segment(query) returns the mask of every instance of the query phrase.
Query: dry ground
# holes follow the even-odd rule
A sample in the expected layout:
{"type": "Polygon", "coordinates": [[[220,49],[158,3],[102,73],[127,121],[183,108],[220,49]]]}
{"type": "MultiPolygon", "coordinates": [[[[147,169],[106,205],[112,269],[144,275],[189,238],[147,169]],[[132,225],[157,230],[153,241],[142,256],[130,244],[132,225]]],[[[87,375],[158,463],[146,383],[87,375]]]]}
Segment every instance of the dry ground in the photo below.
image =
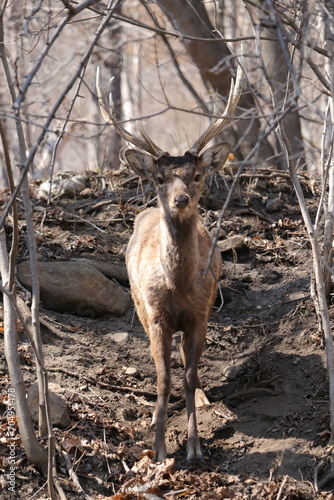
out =
{"type": "MultiPolygon", "coordinates": [[[[83,318],[42,310],[42,331],[46,364],[50,370],[50,381],[59,384],[68,403],[72,424],[66,429],[54,429],[58,444],[67,452],[83,489],[94,499],[177,498],[295,499],[332,498],[333,480],[316,494],[315,477],[322,478],[328,466],[328,384],[325,365],[325,355],[310,294],[310,270],[312,265],[309,246],[291,185],[284,176],[265,176],[261,180],[245,175],[223,222],[221,238],[241,234],[246,241],[243,249],[223,255],[224,269],[220,284],[224,305],[219,296],[210,320],[207,342],[200,365],[200,375],[211,405],[198,410],[199,429],[205,462],[201,467],[190,467],[185,463],[186,411],[182,387],[182,370],[176,337],[172,359],[173,375],[173,394],[170,401],[167,434],[169,457],[165,463],[155,466],[150,453],[154,432],[150,425],[154,405],[155,371],[148,340],[132,308],[124,317],[83,318]],[[268,200],[278,200],[279,211],[267,212],[268,200]]],[[[137,181],[112,176],[103,185],[97,175],[90,177],[90,188],[74,200],[57,200],[45,211],[46,203],[34,198],[37,238],[41,258],[51,260],[79,256],[119,263],[124,262],[124,250],[132,228],[134,216],[143,200],[143,191],[137,191],[137,181]]],[[[21,449],[17,466],[17,498],[46,498],[45,481],[27,462],[21,449]]],[[[221,179],[212,181],[211,189],[204,193],[201,210],[209,227],[213,227],[226,196],[226,185],[221,179]]],[[[69,477],[64,458],[57,454],[59,479],[68,499],[85,498],[69,477]]],[[[20,349],[26,385],[35,380],[35,365],[23,331],[20,335],[20,349]]],[[[303,183],[311,213],[317,205],[317,198],[306,176],[303,183]]],[[[13,498],[7,491],[5,478],[6,468],[1,466],[0,498],[13,498]]],[[[24,224],[21,220],[20,260],[27,256],[24,224]]],[[[4,462],[8,449],[2,439],[0,443],[0,465],[4,462]]],[[[2,389],[8,384],[5,362],[1,370],[2,389]]],[[[151,187],[144,185],[145,201],[152,200],[151,187]]],[[[6,406],[0,405],[1,415],[6,406]]],[[[1,337],[1,356],[4,360],[1,337]]]]}

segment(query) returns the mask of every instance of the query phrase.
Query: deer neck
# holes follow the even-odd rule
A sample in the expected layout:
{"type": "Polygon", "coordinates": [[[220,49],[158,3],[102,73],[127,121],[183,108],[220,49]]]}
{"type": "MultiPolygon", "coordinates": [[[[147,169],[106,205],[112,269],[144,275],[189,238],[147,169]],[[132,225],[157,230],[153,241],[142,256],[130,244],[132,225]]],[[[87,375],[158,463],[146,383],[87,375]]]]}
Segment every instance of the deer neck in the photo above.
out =
{"type": "Polygon", "coordinates": [[[199,257],[197,223],[197,213],[188,218],[183,220],[176,218],[173,219],[167,215],[162,216],[160,226],[161,234],[160,261],[163,267],[166,281],[169,287],[179,289],[181,283],[183,289],[191,287],[193,283],[193,278],[196,270],[199,257]]]}

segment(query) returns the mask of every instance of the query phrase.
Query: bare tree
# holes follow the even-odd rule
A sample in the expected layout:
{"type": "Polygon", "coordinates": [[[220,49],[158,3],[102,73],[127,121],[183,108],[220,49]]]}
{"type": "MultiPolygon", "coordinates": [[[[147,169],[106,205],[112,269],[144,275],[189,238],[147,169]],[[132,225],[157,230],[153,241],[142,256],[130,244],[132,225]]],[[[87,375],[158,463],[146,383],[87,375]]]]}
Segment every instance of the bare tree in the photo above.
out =
{"type": "MultiPolygon", "coordinates": [[[[277,34],[276,25],[278,18],[277,9],[274,4],[261,0],[257,3],[257,7],[248,10],[256,33],[262,60],[261,69],[268,74],[265,77],[271,81],[272,89],[275,93],[275,102],[282,108],[287,97],[286,92],[286,82],[290,80],[289,75],[291,67],[289,58],[277,34]]],[[[293,161],[302,169],[306,168],[302,135],[297,99],[295,105],[283,119],[284,127],[290,140],[290,145],[293,157],[293,161]]],[[[276,144],[276,149],[280,155],[284,154],[280,149],[280,144],[276,144]]],[[[280,164],[285,163],[282,157],[278,162],[280,164]]],[[[293,90],[290,85],[289,94],[293,90]]],[[[248,8],[247,2],[245,2],[245,7],[248,8]]]]}
{"type": "MultiPolygon", "coordinates": [[[[286,158],[291,180],[295,190],[312,249],[313,264],[312,275],[314,282],[313,296],[321,330],[325,340],[328,377],[329,381],[329,396],[330,428],[331,432],[330,445],[334,443],[334,354],[333,341],[328,306],[328,294],[331,282],[333,253],[332,249],[333,227],[333,120],[333,55],[332,48],[334,29],[334,21],[333,12],[320,4],[313,15],[319,16],[324,48],[327,49],[325,65],[332,92],[328,99],[327,112],[322,115],[324,120],[322,148],[322,192],[316,218],[313,222],[307,207],[302,188],[297,173],[297,162],[291,145],[295,143],[295,137],[290,128],[291,122],[279,116],[284,109],[288,107],[299,98],[306,102],[308,101],[300,86],[303,64],[298,64],[296,70],[293,65],[293,58],[294,50],[289,51],[289,38],[284,36],[284,31],[274,5],[267,1],[268,15],[274,26],[271,36],[276,38],[279,44],[278,56],[283,54],[287,64],[288,71],[285,79],[281,80],[279,89],[275,70],[270,69],[270,59],[263,57],[262,42],[259,43],[259,55],[262,59],[266,78],[270,87],[273,105],[273,110],[277,125],[276,134],[286,158]]],[[[316,484],[317,489],[327,483],[334,475],[334,459],[331,458],[331,473],[316,484]]],[[[304,14],[311,18],[312,12],[305,10],[304,14]]],[[[300,57],[303,61],[303,55],[300,51],[300,57]]],[[[318,112],[321,117],[320,108],[318,112]]]]}
{"type": "MultiPolygon", "coordinates": [[[[213,27],[203,3],[199,0],[195,0],[191,2],[182,2],[182,0],[163,0],[159,3],[164,7],[166,13],[178,35],[182,40],[193,61],[198,68],[205,82],[215,91],[225,98],[228,94],[231,77],[235,70],[234,56],[229,47],[213,27]]],[[[248,153],[259,140],[260,121],[253,115],[247,120],[240,120],[237,125],[237,137],[234,138],[233,143],[239,142],[239,146],[242,156],[246,157],[248,153]]],[[[263,139],[259,146],[259,162],[266,160],[270,162],[273,155],[273,151],[267,140],[263,139]]],[[[239,113],[244,109],[254,109],[255,103],[251,92],[245,92],[240,99],[239,108],[239,113]]]]}
{"type": "MultiPolygon", "coordinates": [[[[48,496],[54,500],[54,464],[53,437],[48,400],[48,382],[47,371],[44,364],[39,317],[39,304],[40,300],[36,240],[33,219],[33,213],[29,190],[28,175],[39,147],[55,118],[57,112],[73,88],[77,84],[69,105],[68,113],[62,128],[63,133],[78,95],[88,63],[98,41],[109,22],[118,2],[111,2],[97,29],[86,42],[82,56],[69,81],[65,87],[59,86],[55,102],[36,138],[31,139],[32,143],[29,148],[26,139],[25,119],[23,111],[26,107],[25,101],[31,90],[35,78],[60,37],[61,33],[75,16],[79,16],[83,10],[92,6],[95,2],[87,0],[76,6],[66,5],[63,11],[63,16],[58,26],[50,28],[48,44],[42,47],[39,56],[31,65],[27,74],[20,75],[16,74],[16,66],[11,66],[10,51],[8,50],[4,19],[10,14],[11,5],[5,2],[0,11],[0,55],[12,108],[1,112],[8,117],[7,124],[12,119],[16,129],[16,155],[19,165],[18,180],[15,184],[6,130],[1,121],[0,130],[8,181],[11,192],[11,198],[1,217],[0,230],[0,267],[4,305],[5,345],[5,353],[12,387],[15,392],[15,405],[22,442],[28,458],[37,468],[48,475],[48,496]],[[28,409],[24,384],[17,347],[17,332],[16,325],[18,316],[22,321],[35,353],[39,400],[39,437],[48,437],[48,454],[37,439],[28,409]],[[24,204],[29,256],[32,281],[31,308],[29,309],[16,294],[15,275],[15,267],[17,247],[17,221],[16,198],[21,191],[24,204]],[[7,240],[4,225],[11,210],[13,213],[12,249],[10,255],[7,254],[7,240]]],[[[41,3],[35,8],[31,6],[31,15],[25,20],[30,23],[41,7],[41,3]]]]}

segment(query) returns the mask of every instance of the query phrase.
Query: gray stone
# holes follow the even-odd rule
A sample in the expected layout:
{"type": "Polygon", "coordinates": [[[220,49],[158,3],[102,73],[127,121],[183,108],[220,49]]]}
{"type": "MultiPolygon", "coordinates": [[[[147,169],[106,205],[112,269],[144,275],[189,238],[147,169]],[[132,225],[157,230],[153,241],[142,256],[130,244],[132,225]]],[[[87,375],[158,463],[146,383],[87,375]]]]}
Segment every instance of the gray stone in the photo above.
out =
{"type": "Polygon", "coordinates": [[[219,249],[221,252],[225,252],[233,250],[237,250],[241,249],[244,245],[245,244],[244,239],[243,237],[239,235],[235,235],[228,238],[222,241],[218,241],[217,245],[219,249]]]}
{"type": "MultiPolygon", "coordinates": [[[[70,420],[66,400],[53,390],[61,391],[61,388],[55,384],[49,383],[49,399],[51,419],[51,424],[57,426],[62,427],[66,427],[70,422],[70,420]]],[[[39,417],[39,404],[38,385],[36,380],[28,389],[28,394],[27,401],[30,414],[31,418],[35,421],[38,421],[39,417]]]]}
{"type": "MultiPolygon", "coordinates": [[[[56,261],[58,262],[39,262],[38,267],[40,283],[40,299],[44,308],[64,313],[66,312],[82,316],[92,317],[92,318],[107,314],[121,315],[125,313],[129,307],[131,299],[128,291],[110,280],[94,267],[85,263],[56,261]]],[[[29,260],[18,265],[17,272],[17,277],[24,287],[31,290],[31,277],[29,260]]]]}
{"type": "Polygon", "coordinates": [[[125,374],[128,375],[135,375],[139,372],[138,371],[136,367],[127,367],[125,370],[125,374]]]}
{"type": "Polygon", "coordinates": [[[107,262],[103,261],[99,261],[91,259],[81,258],[73,259],[72,258],[72,262],[77,262],[83,264],[87,264],[91,265],[99,270],[103,274],[110,279],[114,278],[122,284],[122,285],[127,286],[129,285],[129,281],[127,271],[125,266],[120,264],[114,264],[107,262]]]}
{"type": "Polygon", "coordinates": [[[266,204],[266,208],[267,212],[272,213],[278,212],[282,210],[282,203],[281,199],[276,197],[277,198],[268,199],[267,203],[266,204]]]}
{"type": "Polygon", "coordinates": [[[44,182],[40,185],[38,193],[38,197],[47,200],[51,188],[51,196],[53,199],[58,198],[64,196],[71,197],[85,189],[87,181],[87,176],[76,172],[64,171],[65,172],[60,172],[55,175],[52,181],[48,180],[44,182]]]}
{"type": "Polygon", "coordinates": [[[223,370],[223,373],[226,378],[233,380],[241,376],[245,370],[243,366],[241,365],[233,364],[228,366],[223,370]]]}
{"type": "Polygon", "coordinates": [[[129,338],[129,334],[126,332],[117,332],[119,333],[114,333],[110,335],[111,340],[117,343],[122,343],[126,342],[129,338]]]}

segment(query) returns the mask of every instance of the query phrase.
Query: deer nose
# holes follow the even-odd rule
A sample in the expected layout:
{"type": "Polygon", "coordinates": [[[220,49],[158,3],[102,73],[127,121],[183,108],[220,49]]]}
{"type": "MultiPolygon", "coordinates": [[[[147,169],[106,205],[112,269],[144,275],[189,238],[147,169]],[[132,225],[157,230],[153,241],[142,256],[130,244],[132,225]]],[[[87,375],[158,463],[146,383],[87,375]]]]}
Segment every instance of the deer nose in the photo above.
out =
{"type": "Polygon", "coordinates": [[[183,208],[187,206],[189,202],[189,196],[187,195],[178,195],[180,196],[176,196],[174,199],[175,206],[178,208],[183,208]]]}

